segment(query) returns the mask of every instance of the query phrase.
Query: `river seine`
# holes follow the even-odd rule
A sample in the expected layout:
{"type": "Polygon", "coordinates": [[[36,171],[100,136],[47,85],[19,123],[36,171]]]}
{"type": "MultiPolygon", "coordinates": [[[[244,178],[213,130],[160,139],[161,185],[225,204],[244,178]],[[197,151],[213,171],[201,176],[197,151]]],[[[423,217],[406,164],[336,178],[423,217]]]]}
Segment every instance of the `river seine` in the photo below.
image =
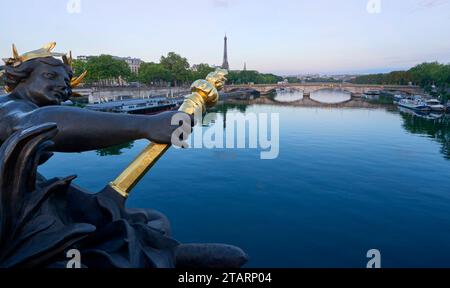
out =
{"type": "MultiPolygon", "coordinates": [[[[302,98],[295,92],[284,92],[274,98],[287,105],[225,105],[220,113],[279,113],[280,128],[279,157],[272,160],[261,160],[259,149],[170,149],[133,191],[127,203],[129,207],[154,208],[166,214],[171,221],[174,238],[182,242],[216,242],[234,244],[244,249],[250,256],[249,267],[366,267],[368,249],[380,250],[382,267],[450,267],[450,115],[439,117],[422,117],[398,110],[393,105],[375,109],[359,108],[299,107],[289,105],[289,100],[295,101],[302,98]]],[[[137,141],[120,147],[77,154],[57,154],[39,169],[48,178],[77,173],[79,177],[75,183],[92,191],[98,191],[117,176],[146,145],[148,141],[137,141]]],[[[330,103],[347,100],[344,95],[328,91],[311,95],[311,99],[330,103]]]]}

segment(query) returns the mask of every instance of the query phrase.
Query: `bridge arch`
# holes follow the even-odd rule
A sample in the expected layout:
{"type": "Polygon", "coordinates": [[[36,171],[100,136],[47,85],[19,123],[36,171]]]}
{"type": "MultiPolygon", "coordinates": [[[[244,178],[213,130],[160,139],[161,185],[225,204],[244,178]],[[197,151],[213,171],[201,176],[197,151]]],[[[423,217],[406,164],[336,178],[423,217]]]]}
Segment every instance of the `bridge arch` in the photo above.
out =
{"type": "Polygon", "coordinates": [[[312,89],[309,91],[309,95],[310,94],[320,91],[325,90],[337,90],[341,91],[345,93],[349,93],[350,95],[354,93],[354,92],[347,88],[343,87],[319,87],[321,88],[312,89]]]}

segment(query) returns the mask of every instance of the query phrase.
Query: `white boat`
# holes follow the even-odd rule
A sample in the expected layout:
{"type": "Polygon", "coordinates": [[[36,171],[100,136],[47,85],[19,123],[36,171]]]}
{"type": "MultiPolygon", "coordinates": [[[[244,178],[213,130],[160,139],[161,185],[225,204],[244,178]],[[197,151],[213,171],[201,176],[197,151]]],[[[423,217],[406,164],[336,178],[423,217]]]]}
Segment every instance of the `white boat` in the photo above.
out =
{"type": "Polygon", "coordinates": [[[366,92],[363,94],[370,95],[380,95],[380,91],[378,90],[370,90],[366,92]]]}
{"type": "Polygon", "coordinates": [[[172,99],[161,97],[154,97],[156,98],[134,99],[130,99],[119,101],[112,101],[104,103],[92,104],[86,106],[86,109],[97,111],[110,112],[119,113],[138,114],[142,114],[159,112],[172,109],[176,107],[181,101],[180,99],[172,99]]]}
{"type": "Polygon", "coordinates": [[[406,99],[402,99],[398,102],[398,106],[414,110],[415,111],[420,111],[422,112],[431,110],[431,107],[426,104],[426,102],[421,99],[417,98],[413,99],[409,98],[404,98],[406,99]]]}
{"type": "Polygon", "coordinates": [[[394,104],[397,104],[400,100],[404,99],[403,95],[397,94],[395,95],[394,96],[394,104]]]}
{"type": "Polygon", "coordinates": [[[432,111],[438,111],[442,112],[445,111],[446,107],[440,103],[441,102],[435,99],[429,99],[431,100],[427,100],[426,103],[430,107],[432,111]]]}
{"type": "Polygon", "coordinates": [[[414,110],[407,108],[401,107],[399,106],[398,108],[400,112],[405,113],[419,117],[425,119],[431,120],[435,120],[443,117],[445,115],[442,113],[431,113],[428,111],[420,111],[414,110]]]}

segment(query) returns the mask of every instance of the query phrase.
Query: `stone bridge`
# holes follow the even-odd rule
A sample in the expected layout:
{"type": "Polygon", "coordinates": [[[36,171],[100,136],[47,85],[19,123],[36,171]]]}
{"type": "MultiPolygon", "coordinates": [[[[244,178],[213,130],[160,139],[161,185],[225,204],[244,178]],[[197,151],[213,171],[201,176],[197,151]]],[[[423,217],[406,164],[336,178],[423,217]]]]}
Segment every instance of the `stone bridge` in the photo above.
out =
{"type": "Polygon", "coordinates": [[[396,91],[408,94],[422,94],[423,90],[418,86],[394,85],[366,85],[346,83],[290,83],[288,84],[259,84],[237,85],[227,85],[225,88],[225,92],[232,92],[241,89],[251,89],[257,91],[261,94],[268,94],[278,89],[295,89],[301,91],[306,95],[308,95],[318,90],[325,89],[340,89],[349,92],[354,96],[360,96],[365,93],[371,91],[396,91]]]}

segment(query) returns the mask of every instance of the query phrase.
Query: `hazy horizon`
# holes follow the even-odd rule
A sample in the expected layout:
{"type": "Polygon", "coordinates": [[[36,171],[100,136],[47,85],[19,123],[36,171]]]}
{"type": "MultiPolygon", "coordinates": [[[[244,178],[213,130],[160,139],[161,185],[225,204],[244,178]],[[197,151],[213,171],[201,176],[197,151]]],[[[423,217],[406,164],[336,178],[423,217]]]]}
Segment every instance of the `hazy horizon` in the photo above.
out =
{"type": "Polygon", "coordinates": [[[206,63],[219,66],[222,62],[224,33],[228,35],[228,50],[230,69],[239,71],[247,62],[247,69],[280,75],[315,74],[357,74],[380,73],[408,69],[420,63],[437,61],[443,63],[450,63],[450,41],[443,32],[450,26],[450,0],[410,0],[388,1],[384,0],[308,1],[269,1],[262,3],[257,1],[221,0],[200,0],[185,2],[155,0],[151,1],[130,0],[114,2],[103,0],[48,0],[34,1],[16,0],[13,5],[15,13],[5,13],[0,20],[0,57],[11,57],[11,44],[15,42],[20,54],[35,49],[52,40],[58,43],[56,51],[61,52],[72,50],[74,55],[92,55],[107,54],[125,57],[136,57],[148,62],[158,62],[161,55],[173,51],[187,58],[190,64],[206,63]]]}

